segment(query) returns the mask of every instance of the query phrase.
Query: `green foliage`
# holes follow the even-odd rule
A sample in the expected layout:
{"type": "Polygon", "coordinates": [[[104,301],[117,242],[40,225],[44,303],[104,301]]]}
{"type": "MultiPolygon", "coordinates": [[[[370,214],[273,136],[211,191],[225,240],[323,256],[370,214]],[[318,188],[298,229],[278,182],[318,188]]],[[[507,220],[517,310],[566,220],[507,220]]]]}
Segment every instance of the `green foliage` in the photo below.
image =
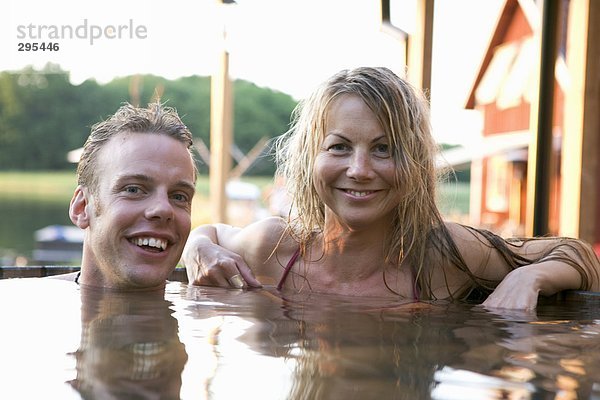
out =
{"type": "MultiPolygon", "coordinates": [[[[127,102],[144,106],[157,98],[175,108],[196,138],[200,138],[209,147],[210,115],[210,81],[208,77],[192,76],[171,80],[151,75],[139,75],[117,78],[103,86],[90,79],[76,86],[69,82],[69,73],[56,65],[49,64],[39,71],[29,67],[13,73],[0,72],[0,170],[63,170],[75,168],[66,161],[68,151],[81,147],[88,135],[91,126],[115,112],[122,103],[127,102]]],[[[264,136],[271,138],[288,130],[290,115],[296,103],[290,96],[243,81],[235,81],[233,89],[234,97],[234,141],[245,154],[264,136]]],[[[271,157],[262,157],[247,172],[251,174],[273,173],[274,168],[271,157]]],[[[200,165],[201,171],[207,172],[206,166],[200,165]]]]}

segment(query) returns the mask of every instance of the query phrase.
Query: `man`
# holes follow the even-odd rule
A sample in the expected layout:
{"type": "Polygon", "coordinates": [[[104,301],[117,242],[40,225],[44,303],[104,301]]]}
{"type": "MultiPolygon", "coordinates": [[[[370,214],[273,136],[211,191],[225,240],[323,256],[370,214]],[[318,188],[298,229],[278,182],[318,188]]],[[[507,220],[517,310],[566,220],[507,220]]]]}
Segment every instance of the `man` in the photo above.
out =
{"type": "Polygon", "coordinates": [[[156,289],[164,287],[166,279],[178,263],[191,228],[191,207],[197,173],[192,152],[192,136],[173,108],[163,108],[158,102],[146,108],[137,108],[127,104],[106,120],[94,125],[84,148],[77,170],[78,184],[70,203],[69,214],[72,222],[85,231],[81,269],[80,273],[63,275],[63,279],[72,279],[80,284],[117,289],[156,289]]]}

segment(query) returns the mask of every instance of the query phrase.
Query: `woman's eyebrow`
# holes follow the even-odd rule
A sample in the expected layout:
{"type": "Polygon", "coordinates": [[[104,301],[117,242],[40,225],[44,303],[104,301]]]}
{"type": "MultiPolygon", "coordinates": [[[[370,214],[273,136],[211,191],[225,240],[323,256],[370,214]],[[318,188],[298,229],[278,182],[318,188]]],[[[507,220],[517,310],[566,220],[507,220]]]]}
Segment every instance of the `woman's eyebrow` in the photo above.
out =
{"type": "Polygon", "coordinates": [[[379,136],[375,138],[370,142],[373,143],[374,143],[379,141],[383,139],[387,140],[387,139],[386,135],[382,135],[380,136],[379,136]]]}
{"type": "MultiPolygon", "coordinates": [[[[334,136],[338,137],[341,139],[347,142],[351,142],[351,140],[342,134],[340,133],[335,132],[331,132],[325,137],[334,136]]],[[[370,142],[373,143],[383,140],[381,139],[387,140],[387,136],[383,134],[375,138],[370,142]]]]}
{"type": "Polygon", "coordinates": [[[331,132],[325,137],[335,136],[345,141],[349,142],[352,141],[340,133],[335,132],[331,132]]]}

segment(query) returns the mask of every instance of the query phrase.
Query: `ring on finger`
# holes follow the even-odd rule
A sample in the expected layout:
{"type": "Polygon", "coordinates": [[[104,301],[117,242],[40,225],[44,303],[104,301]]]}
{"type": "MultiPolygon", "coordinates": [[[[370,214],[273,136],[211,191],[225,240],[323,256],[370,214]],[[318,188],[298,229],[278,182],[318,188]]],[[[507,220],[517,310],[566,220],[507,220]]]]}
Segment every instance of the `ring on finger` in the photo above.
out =
{"type": "Polygon", "coordinates": [[[229,284],[233,287],[238,288],[243,288],[244,286],[244,281],[240,274],[236,274],[234,275],[228,279],[229,284]]]}

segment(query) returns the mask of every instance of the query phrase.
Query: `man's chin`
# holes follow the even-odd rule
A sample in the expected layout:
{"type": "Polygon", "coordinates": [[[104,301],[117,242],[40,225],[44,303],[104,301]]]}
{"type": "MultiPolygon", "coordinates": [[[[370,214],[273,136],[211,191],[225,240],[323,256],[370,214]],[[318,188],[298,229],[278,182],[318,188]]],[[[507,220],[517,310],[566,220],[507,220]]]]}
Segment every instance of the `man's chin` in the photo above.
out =
{"type": "Polygon", "coordinates": [[[127,275],[123,281],[125,288],[138,289],[158,289],[164,287],[168,278],[174,267],[168,269],[154,265],[138,265],[135,268],[129,269],[127,275]]]}

